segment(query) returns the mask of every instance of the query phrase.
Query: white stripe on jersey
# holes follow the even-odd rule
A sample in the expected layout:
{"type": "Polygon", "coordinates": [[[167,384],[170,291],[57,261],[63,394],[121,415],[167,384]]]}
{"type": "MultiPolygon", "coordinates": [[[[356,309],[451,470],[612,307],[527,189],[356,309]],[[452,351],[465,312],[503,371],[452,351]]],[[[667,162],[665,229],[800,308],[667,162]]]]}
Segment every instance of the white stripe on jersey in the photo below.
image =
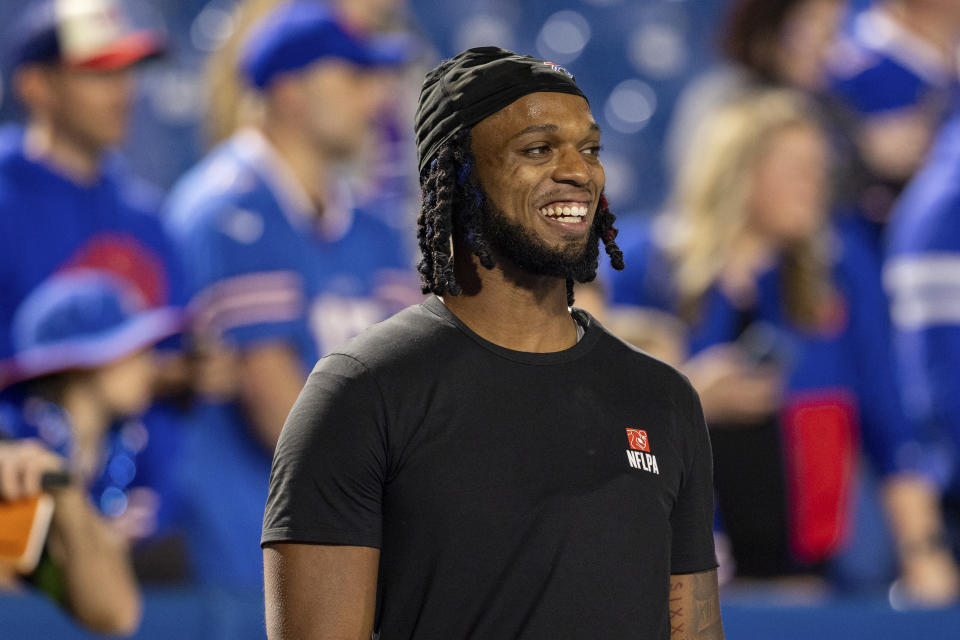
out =
{"type": "Polygon", "coordinates": [[[884,283],[891,300],[891,316],[896,327],[905,330],[923,329],[931,326],[960,325],[960,253],[943,252],[903,256],[892,259],[884,269],[884,283]]]}

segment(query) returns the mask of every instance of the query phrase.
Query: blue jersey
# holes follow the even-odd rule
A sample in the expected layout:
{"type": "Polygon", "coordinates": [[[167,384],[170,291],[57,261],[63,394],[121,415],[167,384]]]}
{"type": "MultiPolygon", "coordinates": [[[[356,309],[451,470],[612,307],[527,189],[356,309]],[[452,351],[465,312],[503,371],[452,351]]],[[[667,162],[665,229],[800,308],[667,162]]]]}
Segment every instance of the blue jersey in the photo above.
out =
{"type": "Polygon", "coordinates": [[[157,215],[159,199],[152,189],[128,174],[118,158],[111,157],[103,165],[99,179],[88,185],[78,184],[47,165],[27,157],[23,145],[23,130],[15,125],[0,129],[0,283],[0,358],[11,356],[10,323],[17,306],[35,286],[57,270],[74,266],[106,269],[130,279],[151,306],[176,305],[181,301],[182,289],[179,273],[157,215]]]}
{"type": "Polygon", "coordinates": [[[856,14],[838,41],[828,69],[830,92],[858,113],[871,114],[917,106],[933,109],[942,114],[956,91],[955,68],[945,67],[932,47],[902,27],[880,7],[873,7],[856,14]]]}
{"type": "Polygon", "coordinates": [[[927,161],[898,202],[889,231],[890,244],[884,279],[890,295],[895,332],[895,347],[907,414],[917,427],[937,439],[944,439],[960,452],[960,396],[957,392],[957,381],[960,377],[960,112],[957,112],[941,131],[927,161]]]}
{"type": "Polygon", "coordinates": [[[195,331],[217,335],[240,347],[269,340],[283,340],[295,348],[307,373],[319,356],[408,303],[412,270],[398,235],[375,217],[353,207],[346,188],[335,194],[319,220],[289,173],[262,135],[247,129],[224,143],[181,180],[171,195],[165,219],[185,261],[195,331]]]}
{"type": "MultiPolygon", "coordinates": [[[[415,275],[397,233],[376,217],[352,206],[347,191],[332,194],[322,216],[317,217],[283,162],[259,133],[246,129],[221,145],[183,178],[171,194],[165,218],[185,260],[194,331],[218,336],[241,350],[258,343],[282,341],[295,349],[306,375],[321,355],[407,304],[415,290],[415,275]]],[[[253,436],[237,403],[200,406],[182,445],[176,471],[184,484],[182,507],[194,565],[199,581],[259,584],[263,578],[258,540],[272,457],[253,436]]]]}

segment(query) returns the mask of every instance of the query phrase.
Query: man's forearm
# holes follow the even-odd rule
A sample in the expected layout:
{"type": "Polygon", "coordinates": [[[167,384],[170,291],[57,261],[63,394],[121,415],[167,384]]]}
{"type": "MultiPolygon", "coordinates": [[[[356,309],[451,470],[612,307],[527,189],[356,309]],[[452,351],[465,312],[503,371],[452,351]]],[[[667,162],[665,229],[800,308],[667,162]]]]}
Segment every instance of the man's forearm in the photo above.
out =
{"type": "Polygon", "coordinates": [[[140,593],[130,562],[126,541],[103,522],[80,489],[71,487],[57,492],[49,539],[49,548],[54,561],[63,571],[68,605],[75,617],[88,627],[101,632],[126,634],[133,633],[139,624],[141,609],[140,593]]]}
{"type": "Polygon", "coordinates": [[[714,570],[706,572],[671,576],[670,586],[669,611],[671,630],[671,640],[723,640],[724,636],[721,617],[718,590],[717,574],[714,570]]]}

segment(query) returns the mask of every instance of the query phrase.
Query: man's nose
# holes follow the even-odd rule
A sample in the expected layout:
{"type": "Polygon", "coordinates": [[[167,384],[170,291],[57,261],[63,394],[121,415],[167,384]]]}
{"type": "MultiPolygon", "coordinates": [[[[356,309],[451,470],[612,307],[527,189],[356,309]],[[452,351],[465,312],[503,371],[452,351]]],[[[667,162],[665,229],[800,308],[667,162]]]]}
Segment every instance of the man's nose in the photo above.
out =
{"type": "Polygon", "coordinates": [[[571,145],[560,147],[558,151],[557,161],[553,175],[554,181],[582,186],[587,184],[592,179],[592,173],[591,168],[578,149],[571,145]]]}

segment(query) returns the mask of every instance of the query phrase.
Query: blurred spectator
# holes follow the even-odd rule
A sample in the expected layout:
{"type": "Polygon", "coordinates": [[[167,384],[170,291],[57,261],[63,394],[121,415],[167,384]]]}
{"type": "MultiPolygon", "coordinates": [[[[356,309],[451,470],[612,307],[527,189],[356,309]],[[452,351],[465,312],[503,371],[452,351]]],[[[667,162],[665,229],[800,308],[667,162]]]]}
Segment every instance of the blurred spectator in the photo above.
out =
{"type": "MultiPolygon", "coordinates": [[[[232,17],[233,30],[229,39],[209,57],[206,67],[205,76],[209,99],[209,107],[206,122],[207,138],[213,145],[218,144],[246,125],[252,124],[257,117],[257,93],[242,76],[239,70],[240,55],[247,41],[251,29],[261,21],[265,15],[281,4],[281,0],[247,0],[237,4],[232,17]]],[[[313,0],[334,8],[348,31],[366,37],[384,32],[397,31],[402,24],[406,0],[337,0],[330,2],[313,0]]]]}
{"type": "MultiPolygon", "coordinates": [[[[411,251],[415,245],[406,231],[413,225],[419,191],[417,178],[415,149],[410,128],[417,93],[424,71],[413,64],[402,67],[381,68],[378,83],[383,84],[382,91],[393,99],[380,102],[376,115],[376,126],[370,128],[349,158],[341,158],[340,172],[344,180],[349,179],[357,204],[387,225],[401,231],[399,235],[411,251]]],[[[238,4],[233,13],[234,29],[229,39],[211,55],[205,70],[210,105],[206,125],[209,140],[217,145],[243,127],[255,125],[264,106],[259,92],[245,77],[239,67],[241,54],[252,28],[280,4],[279,0],[250,0],[238,4]]],[[[383,33],[398,38],[409,36],[405,21],[406,0],[341,0],[332,2],[314,1],[333,10],[346,31],[359,38],[380,37],[383,33]]],[[[403,41],[411,46],[414,39],[403,41]]]]}
{"type": "Polygon", "coordinates": [[[375,70],[404,62],[406,51],[349,34],[325,6],[312,1],[284,2],[253,27],[240,57],[241,72],[260,100],[257,123],[234,134],[181,180],[170,197],[167,220],[188,266],[194,332],[203,338],[223,342],[238,352],[236,401],[202,408],[182,458],[184,493],[192,504],[188,515],[193,556],[199,580],[262,585],[262,562],[257,545],[273,449],[285,418],[317,357],[419,296],[411,268],[394,231],[356,205],[338,172],[372,133],[373,119],[385,97],[375,70]],[[209,464],[212,451],[217,451],[218,465],[209,464]]]}
{"type": "Polygon", "coordinates": [[[156,193],[127,172],[121,159],[110,152],[125,138],[134,89],[133,67],[161,51],[158,33],[130,28],[119,6],[110,0],[86,0],[68,3],[40,0],[30,3],[21,18],[11,26],[9,41],[13,58],[13,92],[26,109],[27,126],[9,125],[0,130],[0,281],[0,358],[10,353],[10,321],[14,310],[27,293],[56,270],[74,267],[108,268],[132,281],[151,306],[167,305],[174,296],[179,284],[170,253],[156,213],[160,199],[156,193]]]}
{"type": "Polygon", "coordinates": [[[139,593],[127,553],[128,542],[152,534],[157,505],[156,495],[142,484],[137,462],[149,438],[142,423],[130,419],[149,408],[156,369],[151,346],[179,329],[179,316],[169,308],[147,310],[142,297],[129,284],[106,271],[79,269],[53,276],[29,295],[18,308],[13,319],[13,356],[1,363],[7,381],[18,385],[23,404],[0,404],[0,499],[13,500],[30,497],[41,491],[41,476],[46,472],[69,471],[71,483],[54,491],[54,514],[43,558],[29,580],[48,593],[88,627],[103,632],[130,633],[136,628],[140,613],[139,593]]]}
{"type": "Polygon", "coordinates": [[[829,72],[829,92],[835,102],[848,113],[838,113],[840,128],[850,139],[848,153],[856,157],[847,160],[852,170],[841,187],[860,215],[875,223],[873,233],[879,237],[894,200],[923,161],[934,135],[951,108],[957,93],[957,49],[960,44],[960,4],[952,0],[882,0],[854,16],[831,53],[829,72]]]}
{"type": "MultiPolygon", "coordinates": [[[[942,603],[957,596],[957,571],[949,557],[911,554],[916,539],[941,532],[933,487],[922,478],[910,454],[917,443],[897,401],[884,312],[885,299],[875,279],[863,275],[875,265],[853,245],[832,246],[828,230],[828,145],[818,118],[800,97],[786,92],[764,92],[723,108],[703,127],[697,155],[683,167],[671,205],[668,233],[648,235],[645,262],[649,269],[669,269],[670,279],[645,280],[652,289],[642,295],[661,307],[666,299],[691,325],[690,348],[696,356],[683,366],[702,394],[713,441],[720,516],[740,577],[769,577],[820,569],[848,541],[859,441],[883,479],[884,502],[899,546],[902,573],[910,594],[927,603],[942,603]],[[720,408],[709,409],[718,395],[737,398],[740,405],[720,402],[720,408]],[[764,378],[782,379],[782,394],[772,393],[764,378]]],[[[613,299],[629,301],[632,282],[642,281],[644,274],[632,274],[613,299]]]]}
{"type": "MultiPolygon", "coordinates": [[[[952,526],[954,553],[960,553],[960,399],[956,387],[960,366],[960,219],[960,114],[959,110],[941,131],[925,165],[898,201],[891,223],[889,256],[885,271],[885,282],[891,297],[897,360],[908,418],[949,456],[939,479],[947,488],[947,516],[952,526]]],[[[942,553],[947,541],[935,535],[916,540],[915,553],[942,553]]]]}
{"type": "Polygon", "coordinates": [[[753,90],[764,87],[794,88],[804,92],[817,93],[826,88],[826,65],[828,54],[847,7],[847,0],[731,0],[726,25],[720,32],[720,44],[724,62],[693,81],[685,90],[677,102],[665,143],[667,165],[674,176],[678,172],[698,140],[697,126],[719,108],[753,90]]]}

